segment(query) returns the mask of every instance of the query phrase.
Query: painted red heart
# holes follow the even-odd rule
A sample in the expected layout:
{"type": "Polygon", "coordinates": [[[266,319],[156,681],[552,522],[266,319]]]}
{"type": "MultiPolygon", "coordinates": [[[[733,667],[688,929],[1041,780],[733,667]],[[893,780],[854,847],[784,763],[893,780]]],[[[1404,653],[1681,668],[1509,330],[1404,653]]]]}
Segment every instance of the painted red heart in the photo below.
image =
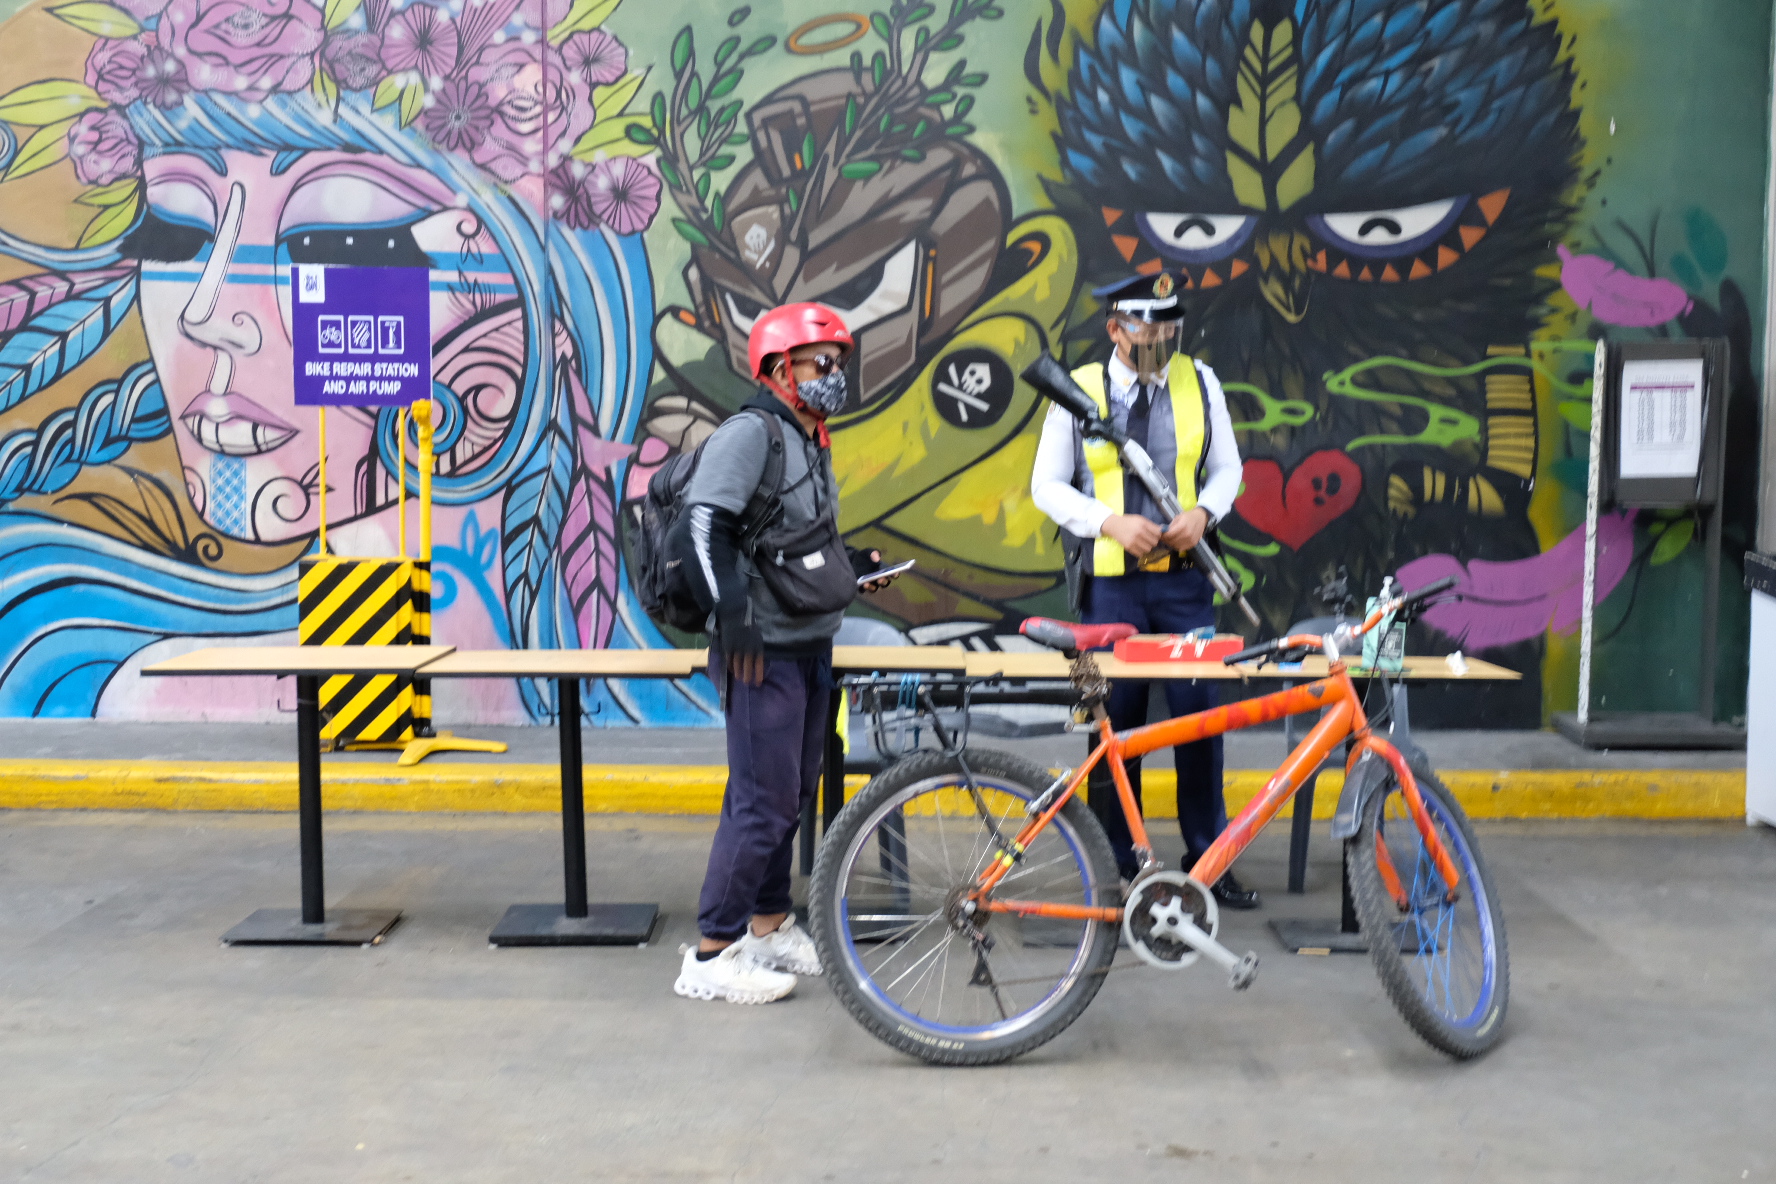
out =
{"type": "Polygon", "coordinates": [[[1244,492],[1236,499],[1235,509],[1245,521],[1295,551],[1354,505],[1362,489],[1362,471],[1342,450],[1321,450],[1308,455],[1288,476],[1286,483],[1279,463],[1268,459],[1247,460],[1243,467],[1244,492]]]}

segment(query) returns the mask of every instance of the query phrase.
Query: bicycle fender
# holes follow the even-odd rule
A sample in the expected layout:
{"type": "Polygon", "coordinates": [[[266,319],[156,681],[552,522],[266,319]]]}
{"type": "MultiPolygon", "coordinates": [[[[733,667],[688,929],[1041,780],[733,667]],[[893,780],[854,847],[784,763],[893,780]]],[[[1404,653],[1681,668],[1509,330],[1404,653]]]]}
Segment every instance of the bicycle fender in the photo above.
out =
{"type": "MultiPolygon", "coordinates": [[[[1341,841],[1347,840],[1355,835],[1369,797],[1384,784],[1391,771],[1386,761],[1369,752],[1364,752],[1346,779],[1331,824],[1331,838],[1341,841]]],[[[1393,742],[1417,777],[1430,768],[1427,754],[1409,739],[1403,739],[1393,742]]]]}

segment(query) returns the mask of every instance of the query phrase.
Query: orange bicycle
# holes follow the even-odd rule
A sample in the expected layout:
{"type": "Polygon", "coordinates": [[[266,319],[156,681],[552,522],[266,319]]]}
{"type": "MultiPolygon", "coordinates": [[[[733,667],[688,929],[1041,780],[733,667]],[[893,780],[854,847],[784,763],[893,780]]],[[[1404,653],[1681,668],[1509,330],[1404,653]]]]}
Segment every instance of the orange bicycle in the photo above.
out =
{"type": "MultiPolygon", "coordinates": [[[[1058,776],[1008,753],[966,748],[966,735],[944,725],[928,689],[921,692],[942,751],[923,751],[890,765],[844,806],[822,844],[810,886],[810,920],[830,985],[854,1017],[884,1042],[933,1063],[984,1064],[1011,1059],[1054,1038],[1084,1012],[1111,966],[1120,936],[1141,963],[1178,970],[1206,956],[1243,989],[1255,979],[1258,957],[1223,946],[1211,887],[1339,744],[1349,740],[1347,775],[1332,827],[1344,842],[1353,897],[1375,966],[1396,1008],[1423,1039],[1458,1059],[1478,1056],[1498,1040],[1509,994],[1504,922],[1481,854],[1463,810],[1413,745],[1403,752],[1374,731],[1341,654],[1385,617],[1410,621],[1451,579],[1383,603],[1361,623],[1324,636],[1290,635],[1228,656],[1228,665],[1322,651],[1329,660],[1329,676],[1294,688],[1117,733],[1103,706],[1110,687],[1089,652],[1134,632],[1128,625],[1078,626],[1032,617],[1021,631],[1071,658],[1071,687],[1102,738],[1083,766],[1058,776]],[[1135,805],[1124,761],[1156,750],[1311,711],[1322,717],[1187,875],[1160,866],[1135,805]],[[1098,761],[1108,761],[1143,871],[1124,888],[1106,836],[1077,793],[1098,761]]],[[[969,688],[954,693],[966,716],[969,688]]]]}

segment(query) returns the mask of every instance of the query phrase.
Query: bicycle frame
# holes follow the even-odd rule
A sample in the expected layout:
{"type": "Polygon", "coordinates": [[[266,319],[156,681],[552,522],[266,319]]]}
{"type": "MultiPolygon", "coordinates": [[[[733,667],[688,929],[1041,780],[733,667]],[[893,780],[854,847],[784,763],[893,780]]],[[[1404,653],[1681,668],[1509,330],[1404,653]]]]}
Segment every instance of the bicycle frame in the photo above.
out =
{"type": "MultiPolygon", "coordinates": [[[[1325,709],[1325,714],[1282,763],[1260,792],[1232,821],[1191,870],[1191,877],[1211,887],[1339,744],[1351,738],[1346,775],[1365,751],[1386,762],[1398,780],[1416,828],[1431,854],[1453,902],[1459,887],[1459,873],[1436,833],[1410,769],[1400,751],[1371,730],[1352,679],[1342,660],[1331,663],[1328,677],[1304,685],[1118,733],[1112,730],[1101,704],[1095,709],[1102,740],[1052,803],[1028,821],[986,869],[970,897],[983,911],[1120,923],[1122,908],[993,899],[992,890],[1008,875],[1029,845],[1087,780],[1099,761],[1108,761],[1135,850],[1151,865],[1152,849],[1140,811],[1136,806],[1125,762],[1162,748],[1189,743],[1290,716],[1325,709]]],[[[1397,903],[1405,909],[1408,897],[1383,843],[1376,847],[1382,878],[1397,903]]],[[[1322,639],[1303,635],[1285,639],[1286,645],[1318,647],[1322,639]]]]}

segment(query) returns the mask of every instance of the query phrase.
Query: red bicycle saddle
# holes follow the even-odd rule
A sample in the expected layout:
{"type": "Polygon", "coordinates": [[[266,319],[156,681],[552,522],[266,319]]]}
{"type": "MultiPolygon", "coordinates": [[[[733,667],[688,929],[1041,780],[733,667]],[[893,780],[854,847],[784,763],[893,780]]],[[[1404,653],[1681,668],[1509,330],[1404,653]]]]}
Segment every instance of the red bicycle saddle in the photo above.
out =
{"type": "Polygon", "coordinates": [[[1133,625],[1122,623],[1087,625],[1074,624],[1041,617],[1028,617],[1020,624],[1020,633],[1038,643],[1059,650],[1089,650],[1111,646],[1117,641],[1134,635],[1137,631],[1133,625]]]}

